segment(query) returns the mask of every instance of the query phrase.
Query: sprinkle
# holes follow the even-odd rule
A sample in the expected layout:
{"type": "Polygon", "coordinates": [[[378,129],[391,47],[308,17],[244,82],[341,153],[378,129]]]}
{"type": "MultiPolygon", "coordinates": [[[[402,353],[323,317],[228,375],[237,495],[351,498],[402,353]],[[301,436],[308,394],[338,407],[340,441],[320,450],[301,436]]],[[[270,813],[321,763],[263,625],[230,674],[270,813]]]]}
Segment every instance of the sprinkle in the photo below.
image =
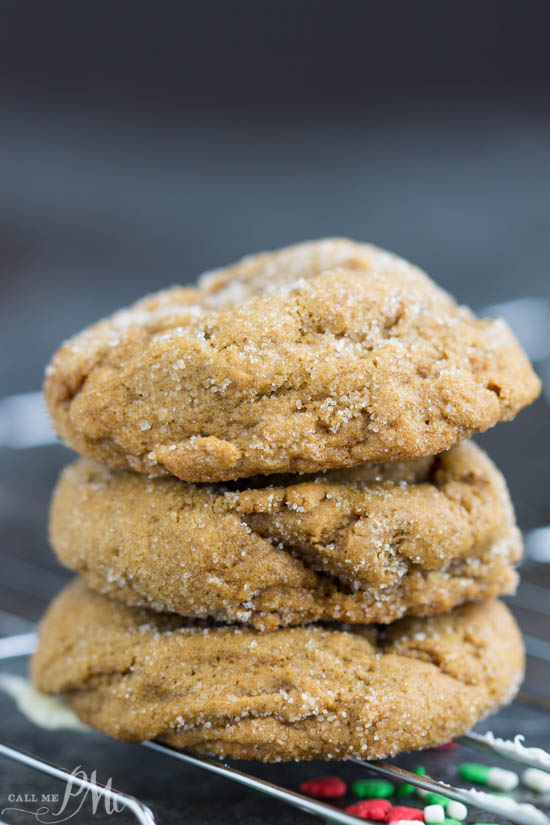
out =
{"type": "Polygon", "coordinates": [[[502,791],[510,791],[517,787],[519,780],[517,774],[511,771],[478,763],[462,763],[459,767],[459,773],[462,778],[468,781],[489,786],[502,791]]]}
{"type": "Polygon", "coordinates": [[[444,822],[443,820],[443,825],[461,825],[461,823],[457,820],[450,818],[445,818],[444,822]]]}
{"type": "Polygon", "coordinates": [[[399,820],[395,822],[392,822],[392,825],[408,825],[410,824],[410,820],[399,820]]]}
{"type": "Polygon", "coordinates": [[[362,779],[354,782],[351,787],[352,793],[360,799],[371,798],[386,798],[392,795],[394,791],[394,785],[385,779],[362,779]]]}
{"type": "Polygon", "coordinates": [[[445,819],[445,810],[443,806],[439,804],[430,804],[424,808],[424,819],[425,823],[442,823],[445,819]]]}
{"type": "Polygon", "coordinates": [[[546,794],[550,792],[550,774],[535,768],[529,768],[522,774],[522,782],[525,786],[538,793],[546,794]]]}
{"type": "MultiPolygon", "coordinates": [[[[408,783],[404,783],[399,786],[396,795],[399,797],[413,794],[416,791],[420,792],[421,790],[412,785],[408,783]]],[[[426,769],[422,766],[417,766],[413,772],[418,775],[422,776],[426,775],[426,769]]]]}
{"type": "Polygon", "coordinates": [[[346,812],[359,817],[376,821],[385,821],[388,814],[392,807],[390,802],[386,799],[370,799],[368,800],[363,800],[346,808],[346,812]]]}
{"type": "Polygon", "coordinates": [[[451,800],[445,797],[435,793],[431,792],[427,792],[424,797],[427,803],[431,805],[441,805],[445,810],[451,800]]]}
{"type": "Polygon", "coordinates": [[[304,782],[300,786],[300,790],[309,795],[324,798],[333,798],[345,795],[348,787],[344,781],[337,777],[331,776],[317,778],[304,782]]]}
{"type": "Polygon", "coordinates": [[[467,817],[468,811],[466,806],[462,803],[458,801],[454,800],[449,800],[446,809],[446,815],[447,813],[451,819],[462,821],[467,817]]]}
{"type": "Polygon", "coordinates": [[[449,742],[443,744],[437,747],[435,750],[439,751],[443,751],[457,747],[457,743],[453,741],[449,741],[449,742]]]}
{"type": "Polygon", "coordinates": [[[402,806],[394,806],[388,814],[387,821],[393,823],[400,821],[424,821],[424,813],[422,810],[414,808],[402,806]]]}
{"type": "Polygon", "coordinates": [[[410,825],[411,820],[409,819],[398,819],[395,823],[392,819],[392,825],[410,825]]]}

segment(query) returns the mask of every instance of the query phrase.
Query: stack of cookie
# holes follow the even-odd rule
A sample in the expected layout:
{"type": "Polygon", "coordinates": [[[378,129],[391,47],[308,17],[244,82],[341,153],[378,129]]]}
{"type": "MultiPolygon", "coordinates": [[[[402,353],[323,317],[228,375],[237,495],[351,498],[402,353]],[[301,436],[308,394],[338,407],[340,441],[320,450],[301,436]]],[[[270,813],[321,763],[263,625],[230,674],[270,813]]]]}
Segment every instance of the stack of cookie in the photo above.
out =
{"type": "Polygon", "coordinates": [[[52,604],[43,622],[32,676],[41,690],[64,694],[81,719],[114,737],[129,741],[156,738],[209,753],[266,760],[384,756],[447,741],[514,696],[523,672],[523,652],[519,632],[507,608],[494,597],[514,590],[521,543],[505,482],[486,454],[466,438],[512,417],[539,394],[539,382],[509,329],[502,322],[475,319],[412,264],[373,247],[345,240],[323,240],[255,256],[202,277],[197,286],[162,291],[93,326],[63,345],[47,369],[45,396],[59,435],[83,456],[63,472],[53,497],[50,540],[61,562],[81,575],[52,604]]]}

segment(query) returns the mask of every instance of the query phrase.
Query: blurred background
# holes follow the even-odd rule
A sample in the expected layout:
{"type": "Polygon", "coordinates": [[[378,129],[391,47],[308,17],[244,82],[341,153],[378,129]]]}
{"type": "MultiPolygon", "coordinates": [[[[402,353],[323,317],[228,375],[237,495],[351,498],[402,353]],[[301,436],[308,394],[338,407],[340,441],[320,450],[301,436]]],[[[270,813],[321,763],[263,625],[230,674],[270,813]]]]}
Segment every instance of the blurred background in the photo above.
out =
{"type": "MultiPolygon", "coordinates": [[[[61,340],[93,321],[150,291],[195,279],[201,271],[227,263],[247,253],[326,235],[344,235],[386,247],[417,263],[461,301],[484,310],[500,303],[535,360],[541,376],[549,375],[550,335],[550,63],[548,55],[549,3],[472,2],[327,0],[219,0],[178,2],[33,0],[2,0],[0,32],[0,399],[39,390],[46,362],[61,340]]],[[[46,547],[46,513],[51,486],[70,453],[59,445],[9,448],[14,423],[0,401],[0,518],[1,530],[0,631],[23,627],[13,616],[36,620],[65,578],[46,547]]],[[[504,425],[480,438],[508,478],[521,526],[526,532],[550,523],[549,404],[543,397],[512,424],[504,425]]],[[[529,594],[515,609],[525,631],[541,637],[540,617],[525,608],[529,594]]],[[[540,564],[530,581],[539,585],[550,578],[540,564]]]]}

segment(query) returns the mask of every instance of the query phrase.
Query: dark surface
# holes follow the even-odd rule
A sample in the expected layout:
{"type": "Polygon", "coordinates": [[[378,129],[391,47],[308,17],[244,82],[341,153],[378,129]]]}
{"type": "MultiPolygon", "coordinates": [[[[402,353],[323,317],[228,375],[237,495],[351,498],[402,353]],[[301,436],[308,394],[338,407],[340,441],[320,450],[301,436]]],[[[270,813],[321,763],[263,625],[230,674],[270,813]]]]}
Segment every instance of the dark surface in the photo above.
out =
{"type": "MultiPolygon", "coordinates": [[[[179,764],[168,758],[148,752],[139,746],[112,742],[97,734],[58,731],[54,733],[34,727],[13,709],[13,703],[0,693],[0,713],[2,717],[2,740],[7,743],[69,768],[82,766],[88,775],[95,769],[99,781],[106,782],[111,777],[113,787],[139,797],[155,812],[159,825],[227,825],[232,822],[247,825],[292,825],[299,823],[321,821],[291,808],[281,802],[242,788],[224,779],[216,778],[199,769],[179,764]]],[[[291,763],[269,766],[248,762],[232,762],[235,767],[296,791],[302,781],[322,775],[338,775],[348,782],[371,775],[361,767],[347,763],[291,763]]],[[[547,747],[550,740],[550,713],[517,702],[477,728],[481,731],[491,729],[498,736],[507,738],[522,730],[529,745],[547,747]]],[[[432,750],[400,757],[394,762],[411,770],[421,763],[433,778],[460,785],[455,768],[461,761],[478,761],[510,768],[515,766],[470,749],[458,747],[447,751],[432,750]]],[[[7,798],[11,794],[64,794],[64,784],[19,766],[4,762],[0,778],[0,808],[11,805],[7,798]]],[[[65,815],[73,814],[69,821],[76,823],[129,823],[135,821],[126,810],[114,817],[106,815],[101,805],[92,817],[90,798],[85,803],[78,796],[67,808],[65,815]]],[[[513,794],[518,801],[531,801],[545,809],[550,808],[550,799],[537,797],[521,788],[513,794]]],[[[22,825],[34,820],[33,816],[19,811],[5,811],[6,822],[22,825]]],[[[26,662],[3,662],[0,672],[25,672],[26,662]]],[[[472,807],[468,822],[499,820],[492,815],[477,812],[472,807]]],[[[421,808],[424,802],[413,795],[394,802],[421,808]]],[[[38,806],[36,801],[14,805],[33,813],[38,806]]],[[[352,804],[355,800],[349,793],[344,799],[334,802],[339,806],[352,804]]],[[[546,670],[546,680],[550,675],[550,665],[546,670]]]]}
{"type": "MultiPolygon", "coordinates": [[[[525,295],[550,298],[550,90],[547,48],[549,4],[363,2],[198,3],[96,2],[9,0],[1,5],[0,51],[0,397],[38,389],[47,358],[63,338],[114,309],[162,286],[194,279],[199,272],[250,252],[329,234],[343,234],[387,247],[418,263],[461,300],[476,307],[525,295]]],[[[82,764],[152,804],[161,823],[275,825],[308,821],[305,815],[190,768],[182,768],[140,749],[74,733],[42,733],[28,724],[0,694],[1,738],[71,767],[82,764]]],[[[0,448],[0,633],[17,632],[27,626],[12,616],[36,620],[66,578],[46,547],[46,517],[49,492],[70,452],[56,446],[14,451],[0,448]]],[[[541,399],[513,423],[497,427],[480,440],[506,474],[523,530],[550,523],[549,405],[541,399]]],[[[501,735],[524,732],[530,744],[550,745],[550,716],[516,705],[489,723],[501,735]]],[[[328,771],[351,777],[361,775],[354,766],[251,766],[247,768],[295,789],[302,779],[328,771]]],[[[56,788],[54,782],[0,760],[0,808],[9,793],[56,788]]],[[[516,613],[526,633],[550,640],[548,621],[521,592],[516,613]]],[[[550,664],[529,659],[527,690],[548,697],[550,664]]],[[[442,779],[456,754],[421,756],[442,779]]],[[[526,580],[550,587],[550,570],[532,565],[524,570],[526,580]]],[[[72,822],[107,821],[85,807],[72,822]]],[[[4,814],[7,822],[33,822],[31,815],[4,814]]],[[[109,821],[130,822],[126,812],[109,821]]],[[[5,662],[3,670],[25,665],[5,662]]]]}

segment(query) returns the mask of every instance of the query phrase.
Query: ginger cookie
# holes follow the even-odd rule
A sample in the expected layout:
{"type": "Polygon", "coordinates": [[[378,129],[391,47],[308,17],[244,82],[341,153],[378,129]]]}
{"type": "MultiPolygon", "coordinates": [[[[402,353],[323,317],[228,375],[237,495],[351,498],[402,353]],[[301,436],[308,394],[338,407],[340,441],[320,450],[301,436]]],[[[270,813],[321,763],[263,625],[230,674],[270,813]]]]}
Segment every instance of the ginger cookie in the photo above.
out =
{"type": "Polygon", "coordinates": [[[405,751],[438,745],[463,733],[485,715],[512,699],[523,675],[524,655],[519,631],[508,609],[498,600],[463,606],[437,617],[404,619],[388,626],[307,626],[262,633],[246,628],[213,626],[122,604],[90,591],[78,580],[65,589],[48,610],[41,627],[39,648],[32,661],[32,677],[39,690],[64,695],[81,720],[114,738],[131,741],[160,738],[172,744],[216,755],[265,760],[338,759],[354,756],[377,759],[405,751]]]}
{"type": "Polygon", "coordinates": [[[512,566],[521,556],[521,540],[503,477],[482,450],[468,440],[435,457],[405,463],[369,464],[314,476],[259,477],[226,485],[197,485],[170,478],[150,478],[130,471],[112,470],[82,458],[63,472],[53,497],[50,525],[51,543],[61,563],[82,574],[89,586],[124,602],[193,617],[212,617],[219,621],[238,622],[264,630],[321,619],[363,623],[388,623],[404,615],[427,615],[445,611],[459,604],[513,591],[518,578],[512,566]]]}
{"type": "Polygon", "coordinates": [[[505,322],[477,319],[468,309],[459,307],[418,268],[398,257],[368,245],[341,239],[329,239],[253,256],[202,278],[197,287],[175,287],[147,298],[80,333],[62,346],[47,369],[45,397],[59,435],[79,453],[114,467],[128,468],[156,475],[170,474],[191,482],[213,482],[276,473],[310,473],[367,462],[405,461],[438,453],[463,438],[511,418],[538,395],[541,385],[505,322]]]}

